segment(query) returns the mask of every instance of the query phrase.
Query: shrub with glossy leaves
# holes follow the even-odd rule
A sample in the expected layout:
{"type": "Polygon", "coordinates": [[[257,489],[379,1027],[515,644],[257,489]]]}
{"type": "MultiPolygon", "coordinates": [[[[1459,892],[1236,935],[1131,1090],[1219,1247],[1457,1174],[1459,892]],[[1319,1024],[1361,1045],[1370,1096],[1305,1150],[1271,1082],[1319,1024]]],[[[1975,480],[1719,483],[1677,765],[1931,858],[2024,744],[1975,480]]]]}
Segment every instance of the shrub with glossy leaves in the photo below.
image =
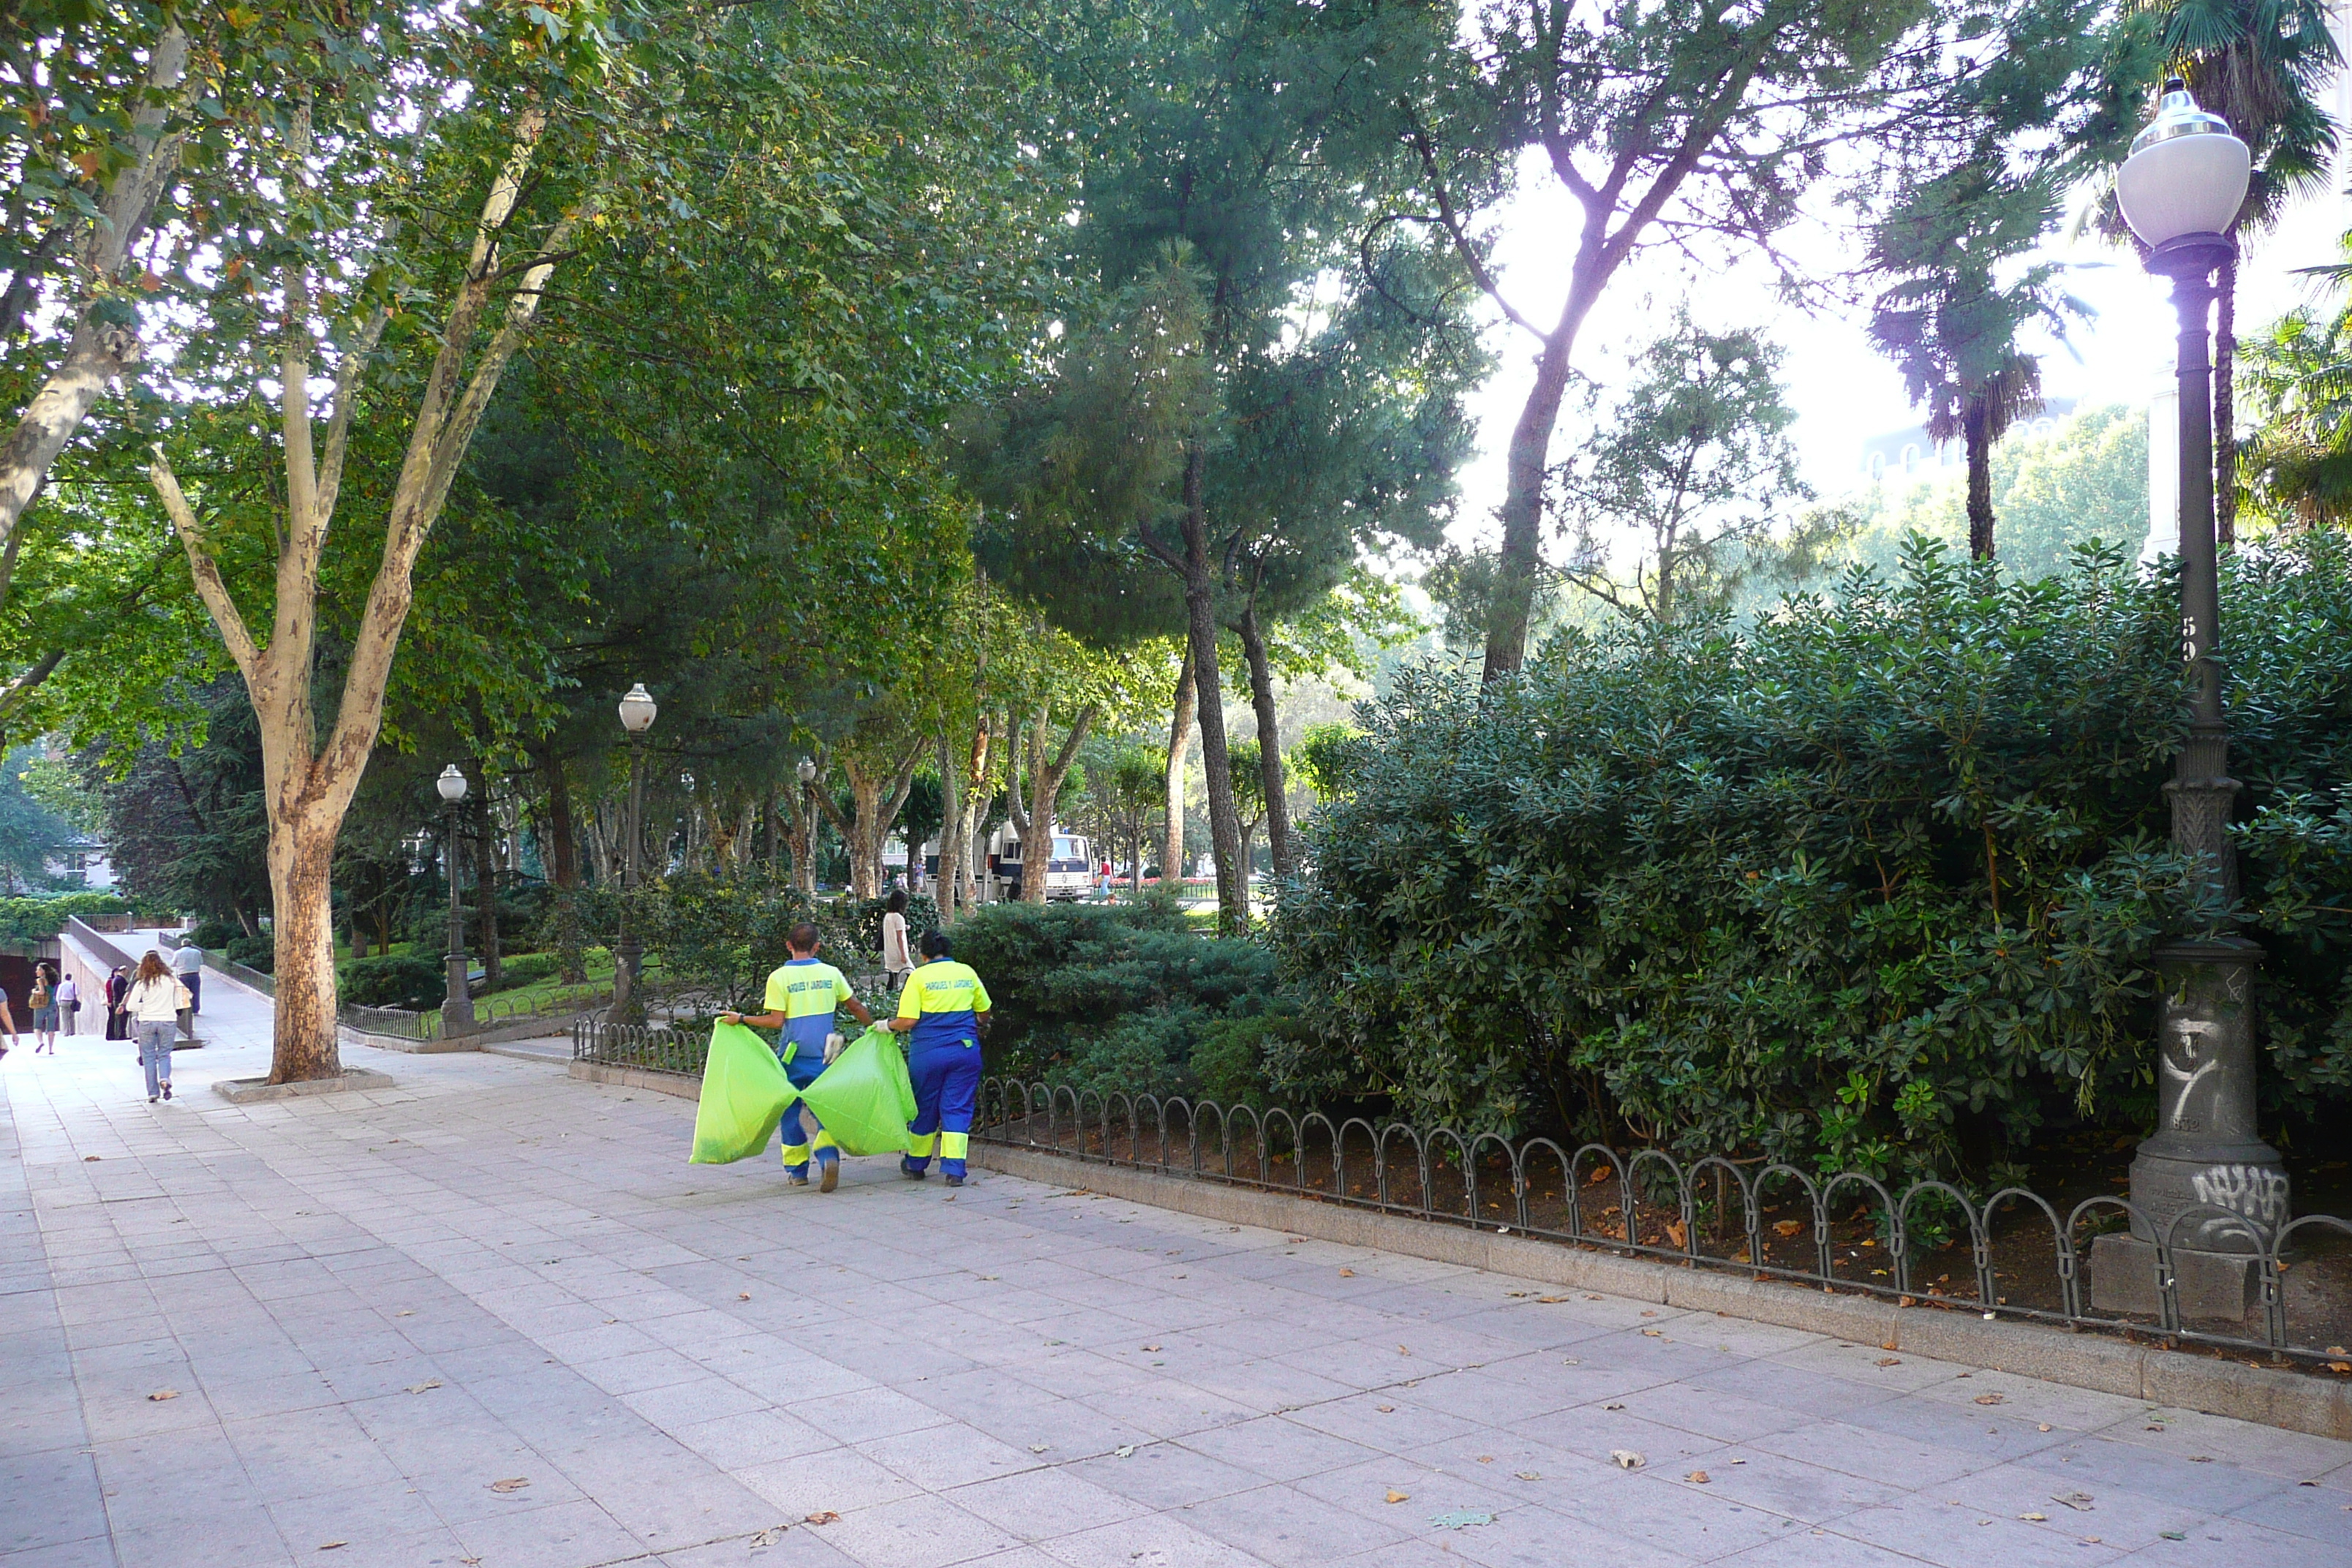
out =
{"type": "MultiPolygon", "coordinates": [[[[2174,589],[2116,555],[2084,554],[2066,574],[2021,584],[1916,542],[1893,581],[1857,574],[1832,597],[1797,598],[1749,631],[1716,620],[1562,635],[1517,683],[1482,693],[1474,675],[1421,669],[1361,712],[1367,733],[1346,749],[1343,781],[1307,827],[1316,877],[1286,894],[1272,935],[1323,1033],[1304,1070],[1324,1094],[1385,1094],[1414,1117],[1496,1129],[1556,1129],[1885,1170],[1982,1165],[2060,1110],[2134,1120],[2149,1106],[2152,944],[2215,916],[2170,848],[2163,785],[2185,716],[2174,589]]],[[[2266,978],[2267,1090],[2310,1104],[2347,1082],[2346,946],[2352,935],[2352,802],[2312,794],[2352,760],[2352,574],[2339,541],[2241,555],[2224,592],[2224,652],[2231,660],[2251,933],[2274,952],[2266,978]]]]}

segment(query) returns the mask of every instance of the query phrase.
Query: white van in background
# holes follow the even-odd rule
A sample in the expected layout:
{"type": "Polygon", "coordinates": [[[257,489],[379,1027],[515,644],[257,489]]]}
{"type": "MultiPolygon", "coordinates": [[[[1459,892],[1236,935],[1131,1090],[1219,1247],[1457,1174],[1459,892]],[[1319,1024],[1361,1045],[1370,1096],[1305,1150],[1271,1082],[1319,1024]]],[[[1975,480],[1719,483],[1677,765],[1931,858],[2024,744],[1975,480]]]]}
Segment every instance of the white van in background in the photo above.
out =
{"type": "MultiPolygon", "coordinates": [[[[1090,896],[1096,889],[1096,868],[1088,837],[1055,826],[1049,835],[1050,851],[1042,867],[1047,900],[1072,901],[1090,896]]],[[[1017,900],[1031,868],[1022,837],[1011,823],[1004,823],[992,835],[988,848],[987,867],[992,886],[989,896],[1000,900],[1017,900]]]]}

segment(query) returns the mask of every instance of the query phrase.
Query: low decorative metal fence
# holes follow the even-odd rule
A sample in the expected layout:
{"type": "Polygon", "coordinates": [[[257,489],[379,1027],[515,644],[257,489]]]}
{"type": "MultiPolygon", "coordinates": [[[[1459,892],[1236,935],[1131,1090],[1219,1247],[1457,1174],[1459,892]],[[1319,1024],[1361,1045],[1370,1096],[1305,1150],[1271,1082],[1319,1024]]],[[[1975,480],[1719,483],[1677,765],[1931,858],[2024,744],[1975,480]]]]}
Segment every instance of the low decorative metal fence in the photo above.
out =
{"type": "Polygon", "coordinates": [[[698,1077],[703,1069],[709,1050],[709,1032],[660,1025],[615,1025],[592,1015],[575,1019],[572,1029],[574,1060],[698,1077]]]}
{"type": "Polygon", "coordinates": [[[1187,1179],[1253,1187],[1439,1223],[1456,1224],[1923,1306],[2102,1331],[2154,1332],[2171,1342],[2268,1354],[2352,1373],[2352,1224],[2332,1215],[2304,1215],[2271,1230],[2221,1207],[2196,1206],[2158,1226],[2121,1195],[2093,1194],[2064,1209],[2022,1186],[1976,1196],[1946,1181],[1920,1181],[1896,1191],[1864,1172],[1820,1175],[1780,1162],[1714,1156],[1685,1162],[1657,1148],[1622,1152],[1591,1142],[1571,1150],[1546,1137],[1519,1140],[1325,1113],[1090,1091],[992,1078],[982,1083],[975,1140],[1187,1179]],[[2180,1235],[2192,1235],[2214,1221],[2258,1261],[2258,1332],[2246,1319],[2185,1319],[2178,1270],[2180,1235]],[[2094,1310],[2085,1270],[2092,1238],[2129,1226],[2147,1238],[2157,1312],[2144,1316],[2094,1310]]]}

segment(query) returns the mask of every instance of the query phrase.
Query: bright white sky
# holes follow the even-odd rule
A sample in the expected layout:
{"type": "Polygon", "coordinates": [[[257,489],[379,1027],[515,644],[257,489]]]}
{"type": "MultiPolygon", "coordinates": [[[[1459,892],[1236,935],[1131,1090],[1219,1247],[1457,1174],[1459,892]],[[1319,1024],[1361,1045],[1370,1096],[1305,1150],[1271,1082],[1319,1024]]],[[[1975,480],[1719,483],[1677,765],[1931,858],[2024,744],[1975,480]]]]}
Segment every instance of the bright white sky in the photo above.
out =
{"type": "MultiPolygon", "coordinates": [[[[1896,373],[1868,343],[1862,320],[1810,316],[1774,299],[1768,270],[1752,262],[1695,282],[1679,264],[1664,258],[1633,263],[1613,285],[1578,343],[1573,363],[1604,384],[1622,379],[1625,353],[1667,328],[1675,304],[1686,299],[1698,322],[1716,329],[1759,322],[1787,350],[1783,367],[1808,479],[1825,500],[1859,485],[1864,441],[1918,423],[1896,373]]],[[[2140,405],[2171,368],[2174,330],[2167,284],[2144,273],[2131,256],[2085,240],[2063,258],[2079,266],[2071,290],[2098,313],[2070,335],[2074,352],[2053,344],[2042,354],[2045,395],[2140,405]]],[[[1556,319],[1574,241],[1573,204],[1540,167],[1530,169],[1520,196],[1500,215],[1498,259],[1507,292],[1520,310],[1540,323],[1556,319]]],[[[2242,269],[2239,332],[2242,340],[2285,310],[2317,297],[2313,280],[2294,276],[2294,268],[2337,260],[2337,237],[2352,221],[2352,209],[2339,195],[2300,203],[2274,231],[2253,241],[2242,269]]],[[[1532,376],[1532,338],[1496,318],[1488,340],[1501,355],[1498,370],[1473,401],[1481,431],[1481,451],[1463,473],[1464,502],[1454,533],[1458,543],[1491,542],[1498,534],[1492,516],[1504,493],[1503,455],[1532,376]]],[[[1792,250],[1825,250],[1835,239],[1825,228],[1790,236],[1792,250]]],[[[1572,414],[1553,440],[1555,461],[1578,437],[1572,414]]]]}

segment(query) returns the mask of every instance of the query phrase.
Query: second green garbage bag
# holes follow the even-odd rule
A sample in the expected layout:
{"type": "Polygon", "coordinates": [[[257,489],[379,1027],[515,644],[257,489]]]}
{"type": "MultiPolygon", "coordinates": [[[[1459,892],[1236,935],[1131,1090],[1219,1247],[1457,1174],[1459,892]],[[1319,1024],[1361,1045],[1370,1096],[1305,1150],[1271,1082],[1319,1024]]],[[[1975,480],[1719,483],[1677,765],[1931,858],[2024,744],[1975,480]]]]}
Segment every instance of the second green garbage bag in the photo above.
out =
{"type": "Polygon", "coordinates": [[[847,1155],[908,1152],[912,1147],[906,1129],[917,1108],[904,1055],[895,1036],[877,1026],[862,1034],[803,1091],[793,1085],[767,1040],[745,1026],[714,1024],[703,1079],[689,1163],[729,1163],[761,1153],[786,1110],[803,1098],[847,1155]]]}

